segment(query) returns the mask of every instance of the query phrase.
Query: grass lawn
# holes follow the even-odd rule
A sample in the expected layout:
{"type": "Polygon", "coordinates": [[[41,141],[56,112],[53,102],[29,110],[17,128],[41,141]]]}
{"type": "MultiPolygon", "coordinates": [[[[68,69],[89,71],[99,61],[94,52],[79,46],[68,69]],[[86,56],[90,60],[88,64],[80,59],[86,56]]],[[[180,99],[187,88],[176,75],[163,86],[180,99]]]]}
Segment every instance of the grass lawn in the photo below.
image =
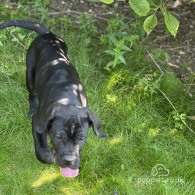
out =
{"type": "Polygon", "coordinates": [[[177,113],[194,114],[195,100],[187,97],[180,87],[180,82],[171,73],[166,73],[159,82],[162,90],[169,96],[169,100],[173,103],[174,109],[166,98],[153,84],[154,80],[149,79],[153,72],[144,72],[142,66],[153,63],[152,61],[146,62],[144,55],[134,54],[128,69],[117,69],[107,75],[97,67],[98,55],[87,43],[88,38],[85,34],[77,36],[77,32],[67,33],[58,31],[68,44],[71,61],[75,64],[88,94],[89,106],[100,118],[102,123],[101,131],[108,134],[108,138],[103,140],[95,136],[91,129],[82,155],[80,175],[74,179],[64,178],[56,165],[46,165],[39,162],[35,157],[31,129],[31,121],[27,118],[28,106],[28,98],[25,83],[25,67],[24,60],[27,46],[34,35],[30,34],[20,43],[13,41],[9,30],[0,31],[2,43],[0,47],[0,136],[0,195],[53,194],[82,195],[89,194],[96,195],[122,194],[126,195],[135,194],[168,194],[173,195],[194,194],[195,190],[195,158],[194,135],[186,128],[178,117],[177,113]]]}

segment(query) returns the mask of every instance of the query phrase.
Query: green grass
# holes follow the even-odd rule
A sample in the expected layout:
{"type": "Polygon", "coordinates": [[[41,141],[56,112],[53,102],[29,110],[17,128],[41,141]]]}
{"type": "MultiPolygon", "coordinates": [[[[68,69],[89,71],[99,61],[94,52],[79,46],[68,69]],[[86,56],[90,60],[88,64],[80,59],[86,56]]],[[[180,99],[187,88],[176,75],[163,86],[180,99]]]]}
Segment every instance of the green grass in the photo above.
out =
{"type": "MultiPolygon", "coordinates": [[[[1,40],[3,44],[0,48],[0,137],[0,194],[4,195],[11,194],[23,195],[30,194],[72,194],[77,195],[93,194],[101,195],[118,193],[119,194],[167,194],[174,195],[194,194],[195,168],[194,160],[195,156],[194,135],[182,124],[181,120],[174,119],[177,115],[171,105],[155,86],[161,86],[173,103],[178,112],[193,115],[194,111],[194,100],[189,98],[185,93],[177,90],[181,83],[171,74],[166,75],[156,84],[158,76],[154,76],[154,70],[142,70],[153,63],[145,60],[145,55],[140,51],[133,52],[128,62],[128,67],[115,69],[112,73],[106,73],[98,66],[98,62],[104,63],[96,52],[96,48],[91,48],[86,35],[81,32],[79,36],[77,31],[64,31],[56,30],[66,41],[69,47],[70,58],[77,68],[88,95],[90,109],[100,117],[102,124],[101,131],[108,134],[108,138],[103,140],[95,136],[91,129],[82,155],[81,164],[82,168],[78,177],[74,179],[67,179],[62,176],[57,166],[41,164],[35,157],[31,129],[31,121],[27,119],[28,105],[28,97],[25,85],[25,70],[24,59],[27,46],[34,36],[28,35],[22,42],[24,48],[18,42],[9,41],[13,38],[7,30],[0,32],[4,36],[1,40]],[[168,176],[152,176],[151,171],[156,164],[163,164],[170,172],[168,176]],[[176,83],[172,88],[172,83],[176,83]]],[[[190,127],[193,128],[193,122],[190,127]]]]}

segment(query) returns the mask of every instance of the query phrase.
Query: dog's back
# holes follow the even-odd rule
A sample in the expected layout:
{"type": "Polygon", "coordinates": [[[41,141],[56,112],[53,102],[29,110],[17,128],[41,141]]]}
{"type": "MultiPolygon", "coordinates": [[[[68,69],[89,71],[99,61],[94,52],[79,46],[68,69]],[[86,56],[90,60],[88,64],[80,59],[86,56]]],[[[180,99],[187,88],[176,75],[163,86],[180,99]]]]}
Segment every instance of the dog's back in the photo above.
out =
{"type": "MultiPolygon", "coordinates": [[[[68,51],[68,49],[66,43],[61,39],[52,33],[48,33],[48,34],[39,35],[32,43],[28,50],[28,53],[30,52],[34,52],[37,68],[39,67],[40,68],[43,66],[48,65],[48,63],[53,62],[54,65],[56,62],[55,60],[61,59],[62,60],[67,64],[69,64],[69,60],[67,55],[68,51]]],[[[28,59],[28,54],[27,55],[27,61],[28,59]]]]}
{"type": "Polygon", "coordinates": [[[31,64],[32,53],[34,53],[34,58],[36,66],[34,66],[35,70],[35,86],[37,95],[41,104],[42,98],[45,105],[50,103],[61,97],[63,98],[67,98],[67,95],[70,96],[70,92],[72,94],[69,101],[74,101],[74,103],[78,103],[78,96],[76,102],[75,94],[73,94],[74,88],[73,90],[74,85],[78,85],[80,82],[79,75],[74,67],[69,61],[67,54],[68,50],[65,42],[61,39],[52,33],[47,33],[49,34],[40,35],[33,41],[27,53],[27,64],[31,64]],[[48,93],[50,98],[49,102],[45,101],[49,98],[43,96],[48,96],[48,93]],[[67,91],[71,91],[69,92],[67,93],[67,91]]]}

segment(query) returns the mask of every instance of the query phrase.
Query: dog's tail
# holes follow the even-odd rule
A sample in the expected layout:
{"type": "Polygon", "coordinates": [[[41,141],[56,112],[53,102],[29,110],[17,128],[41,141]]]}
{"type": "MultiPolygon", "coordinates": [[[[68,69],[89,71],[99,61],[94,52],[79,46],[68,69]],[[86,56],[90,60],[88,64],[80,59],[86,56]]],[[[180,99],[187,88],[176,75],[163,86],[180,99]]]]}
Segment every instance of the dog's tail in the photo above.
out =
{"type": "Polygon", "coordinates": [[[32,30],[36,32],[41,35],[44,34],[46,34],[50,32],[50,30],[44,26],[38,23],[22,20],[7,20],[2,23],[0,23],[0,30],[4,29],[4,28],[13,26],[15,27],[19,27],[32,30]]]}

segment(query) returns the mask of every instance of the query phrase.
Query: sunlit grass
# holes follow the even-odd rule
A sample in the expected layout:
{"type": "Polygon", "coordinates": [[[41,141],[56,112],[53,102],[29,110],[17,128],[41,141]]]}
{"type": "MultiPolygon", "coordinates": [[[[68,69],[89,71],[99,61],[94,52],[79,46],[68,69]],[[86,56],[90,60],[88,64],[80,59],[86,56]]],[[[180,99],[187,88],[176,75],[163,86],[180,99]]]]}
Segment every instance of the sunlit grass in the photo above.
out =
{"type": "Polygon", "coordinates": [[[122,137],[115,137],[111,139],[110,138],[109,142],[111,145],[115,145],[120,143],[124,140],[123,139],[122,137]]]}
{"type": "Polygon", "coordinates": [[[45,184],[46,183],[52,182],[53,181],[57,179],[60,175],[59,173],[53,173],[43,172],[39,178],[37,180],[32,183],[32,187],[35,188],[39,187],[45,184]]]}

